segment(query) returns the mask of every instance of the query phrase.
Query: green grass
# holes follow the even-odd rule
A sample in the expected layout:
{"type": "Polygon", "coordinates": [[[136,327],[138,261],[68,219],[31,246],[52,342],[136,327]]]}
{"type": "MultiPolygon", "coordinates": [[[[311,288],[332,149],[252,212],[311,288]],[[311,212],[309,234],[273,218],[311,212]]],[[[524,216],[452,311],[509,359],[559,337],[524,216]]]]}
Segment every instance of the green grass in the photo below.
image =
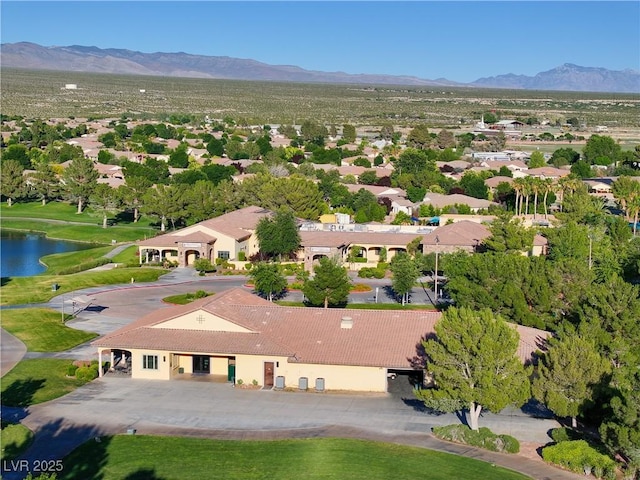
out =
{"type": "Polygon", "coordinates": [[[49,238],[100,244],[111,244],[113,239],[120,243],[137,241],[146,238],[150,238],[156,235],[156,230],[146,227],[112,226],[105,229],[97,225],[56,224],[35,220],[22,220],[2,217],[0,220],[0,228],[4,229],[21,231],[36,232],[43,233],[49,238]]]}
{"type": "Polygon", "coordinates": [[[189,293],[174,295],[163,298],[162,301],[168,303],[180,305],[184,305],[192,302],[197,299],[206,297],[215,294],[212,292],[206,292],[202,291],[204,294],[192,293],[194,292],[189,293]]]}
{"type": "Polygon", "coordinates": [[[62,323],[62,316],[60,312],[41,308],[2,310],[2,327],[25,343],[29,351],[40,352],[55,352],[67,350],[95,338],[97,334],[69,328],[62,323]]]}
{"type": "Polygon", "coordinates": [[[132,278],[137,282],[153,282],[166,273],[166,270],[154,268],[118,268],[110,270],[85,272],[69,275],[40,275],[32,277],[14,277],[2,279],[2,294],[0,300],[0,305],[16,305],[47,302],[55,296],[78,290],[97,286],[130,283],[132,278]],[[53,292],[50,286],[54,283],[60,284],[60,289],[53,292]]]}
{"type": "Polygon", "coordinates": [[[267,441],[224,441],[190,438],[122,435],[111,437],[103,437],[101,442],[90,441],[82,445],[63,460],[64,468],[60,480],[103,478],[115,480],[128,478],[198,480],[209,478],[232,480],[295,480],[299,479],[374,480],[414,480],[418,478],[428,480],[448,480],[452,479],[475,480],[517,480],[529,478],[518,473],[472,459],[408,446],[359,440],[331,438],[267,441]]]}
{"type": "Polygon", "coordinates": [[[91,249],[68,252],[48,255],[41,258],[41,262],[47,266],[47,270],[42,274],[47,275],[52,275],[57,274],[61,271],[75,265],[79,265],[94,260],[104,257],[108,253],[113,250],[114,246],[106,246],[91,249]]]}
{"type": "Polygon", "coordinates": [[[116,255],[112,259],[113,263],[118,263],[127,264],[133,262],[138,263],[139,259],[137,254],[138,250],[138,246],[132,245],[116,255]]]}
{"type": "MultiPolygon", "coordinates": [[[[14,203],[10,208],[3,204],[1,210],[2,218],[24,218],[53,220],[67,222],[84,223],[90,225],[102,226],[102,214],[96,214],[89,206],[81,214],[77,214],[77,205],[64,202],[52,201],[43,206],[40,202],[24,202],[14,203]]],[[[142,216],[136,224],[131,219],[123,218],[117,218],[118,226],[133,226],[137,228],[150,228],[153,221],[150,217],[142,216]]],[[[116,221],[113,216],[109,216],[109,220],[116,221]]]]}
{"type": "Polygon", "coordinates": [[[1,422],[0,447],[1,447],[0,460],[4,461],[14,459],[16,458],[29,447],[33,440],[33,432],[26,427],[20,424],[9,423],[4,421],[1,422]]]}
{"type": "Polygon", "coordinates": [[[71,363],[72,359],[37,358],[20,361],[15,367],[2,377],[1,395],[3,406],[26,407],[48,401],[62,396],[70,392],[87,382],[74,378],[66,378],[67,368],[71,363]]]}

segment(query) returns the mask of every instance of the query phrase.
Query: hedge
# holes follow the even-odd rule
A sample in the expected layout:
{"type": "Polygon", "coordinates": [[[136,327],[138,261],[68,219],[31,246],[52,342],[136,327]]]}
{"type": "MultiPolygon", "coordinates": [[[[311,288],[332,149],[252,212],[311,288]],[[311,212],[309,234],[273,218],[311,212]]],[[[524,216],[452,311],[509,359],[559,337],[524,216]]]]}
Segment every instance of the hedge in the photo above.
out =
{"type": "Polygon", "coordinates": [[[596,449],[592,447],[584,440],[570,440],[568,441],[562,441],[556,444],[543,448],[542,452],[542,456],[545,461],[561,466],[576,473],[589,475],[593,472],[608,479],[616,479],[615,472],[616,462],[606,455],[599,453],[596,449]]]}
{"type": "Polygon", "coordinates": [[[502,434],[498,435],[494,433],[489,429],[485,427],[481,427],[477,432],[464,425],[456,424],[454,425],[448,425],[440,427],[434,427],[432,430],[435,436],[442,439],[454,442],[461,443],[497,452],[518,453],[520,448],[518,440],[511,436],[502,434]]]}

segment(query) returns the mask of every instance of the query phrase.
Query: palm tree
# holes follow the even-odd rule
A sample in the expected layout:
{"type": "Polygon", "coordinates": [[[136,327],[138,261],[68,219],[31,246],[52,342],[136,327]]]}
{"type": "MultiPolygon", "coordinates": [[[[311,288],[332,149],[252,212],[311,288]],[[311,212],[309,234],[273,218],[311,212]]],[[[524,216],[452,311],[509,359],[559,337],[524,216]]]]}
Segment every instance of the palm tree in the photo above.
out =
{"type": "Polygon", "coordinates": [[[516,216],[519,216],[520,214],[522,203],[522,193],[525,187],[525,178],[517,178],[513,180],[512,186],[516,194],[515,208],[516,210],[516,216]]]}
{"type": "Polygon", "coordinates": [[[548,213],[547,202],[548,194],[553,191],[556,185],[552,178],[541,179],[541,184],[544,195],[543,202],[545,219],[549,218],[548,217],[548,213]]]}
{"type": "Polygon", "coordinates": [[[626,221],[630,221],[629,201],[633,195],[635,189],[638,184],[639,183],[628,176],[620,176],[612,185],[612,192],[614,197],[617,201],[624,213],[626,221]]]}
{"type": "Polygon", "coordinates": [[[537,214],[537,210],[538,196],[542,188],[542,182],[540,178],[536,177],[529,177],[529,187],[534,196],[534,213],[533,218],[536,219],[537,214]]]}

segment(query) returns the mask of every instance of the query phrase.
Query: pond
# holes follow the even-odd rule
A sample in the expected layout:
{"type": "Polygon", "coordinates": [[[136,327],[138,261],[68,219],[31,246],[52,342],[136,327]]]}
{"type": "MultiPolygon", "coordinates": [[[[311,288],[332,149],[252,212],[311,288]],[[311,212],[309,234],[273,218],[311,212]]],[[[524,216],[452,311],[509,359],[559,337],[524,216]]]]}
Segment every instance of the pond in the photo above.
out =
{"type": "Polygon", "coordinates": [[[94,244],[49,239],[42,235],[27,233],[1,231],[0,236],[0,277],[21,277],[37,275],[45,271],[45,267],[39,263],[39,259],[46,255],[95,248],[94,244]]]}

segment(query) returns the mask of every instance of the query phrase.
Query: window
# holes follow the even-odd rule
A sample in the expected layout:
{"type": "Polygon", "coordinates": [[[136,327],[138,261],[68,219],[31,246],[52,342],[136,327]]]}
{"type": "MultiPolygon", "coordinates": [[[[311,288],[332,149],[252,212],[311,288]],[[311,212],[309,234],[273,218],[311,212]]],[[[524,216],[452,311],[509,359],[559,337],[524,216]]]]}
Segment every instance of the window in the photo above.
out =
{"type": "Polygon", "coordinates": [[[156,355],[143,355],[143,369],[152,369],[157,370],[158,368],[158,356],[156,355]]]}
{"type": "Polygon", "coordinates": [[[219,251],[218,254],[218,258],[222,259],[227,260],[230,258],[230,252],[228,251],[219,251]]]}

